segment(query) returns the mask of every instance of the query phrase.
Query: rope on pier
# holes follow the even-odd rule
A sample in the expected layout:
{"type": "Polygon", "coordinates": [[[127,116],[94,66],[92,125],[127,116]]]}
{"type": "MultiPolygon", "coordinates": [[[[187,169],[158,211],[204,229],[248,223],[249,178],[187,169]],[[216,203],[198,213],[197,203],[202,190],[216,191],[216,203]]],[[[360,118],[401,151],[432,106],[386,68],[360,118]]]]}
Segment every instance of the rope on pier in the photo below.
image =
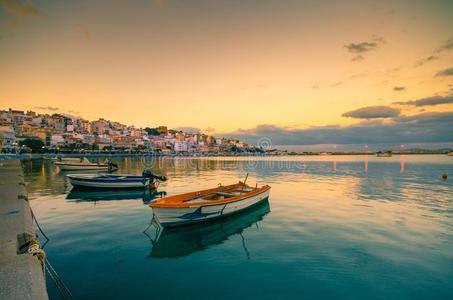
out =
{"type": "Polygon", "coordinates": [[[50,263],[48,259],[45,259],[46,270],[53,281],[63,299],[75,300],[74,299],[74,298],[67,286],[64,283],[58,274],[50,263]]]}
{"type": "Polygon", "coordinates": [[[31,210],[31,206],[30,209],[32,217],[34,220],[38,228],[42,234],[46,239],[48,241],[50,240],[47,236],[43,231],[39,223],[38,224],[38,220],[37,220],[35,215],[32,209],[31,210]]]}
{"type": "MultiPolygon", "coordinates": [[[[40,245],[38,240],[35,238],[33,238],[28,248],[28,253],[33,255],[37,257],[41,263],[43,269],[44,275],[44,280],[47,272],[54,283],[63,299],[74,300],[74,298],[72,294],[68,288],[48,260],[45,252],[40,245]]],[[[46,238],[46,242],[50,240],[44,232],[41,227],[32,209],[30,207],[31,214],[38,228],[42,235],[46,238]]]]}

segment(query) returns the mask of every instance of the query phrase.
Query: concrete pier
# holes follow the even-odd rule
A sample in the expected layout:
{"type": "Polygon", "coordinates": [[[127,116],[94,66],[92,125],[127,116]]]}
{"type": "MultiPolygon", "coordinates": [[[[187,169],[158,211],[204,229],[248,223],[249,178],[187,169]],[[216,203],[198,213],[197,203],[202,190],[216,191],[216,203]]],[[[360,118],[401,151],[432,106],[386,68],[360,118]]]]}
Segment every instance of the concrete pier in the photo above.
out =
{"type": "Polygon", "coordinates": [[[35,230],[29,205],[21,165],[19,160],[4,160],[0,162],[0,299],[48,299],[42,266],[39,258],[27,252],[28,246],[27,241],[35,237],[35,230]]]}

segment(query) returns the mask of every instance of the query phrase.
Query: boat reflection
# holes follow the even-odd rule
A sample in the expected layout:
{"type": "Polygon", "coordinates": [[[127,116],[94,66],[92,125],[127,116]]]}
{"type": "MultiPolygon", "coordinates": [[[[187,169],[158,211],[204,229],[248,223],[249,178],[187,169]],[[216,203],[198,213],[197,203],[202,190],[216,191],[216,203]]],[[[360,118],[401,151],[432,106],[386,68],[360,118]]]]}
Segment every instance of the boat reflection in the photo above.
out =
{"type": "Polygon", "coordinates": [[[144,232],[150,239],[153,246],[149,257],[158,258],[175,258],[185,256],[197,251],[201,251],[213,245],[219,244],[228,239],[230,235],[240,234],[243,240],[243,247],[248,256],[249,256],[242,233],[245,229],[262,220],[265,215],[270,212],[270,208],[268,199],[258,205],[232,216],[195,225],[171,228],[165,228],[157,227],[154,239],[147,233],[148,227],[144,232]]]}
{"type": "Polygon", "coordinates": [[[166,191],[152,191],[148,189],[136,190],[123,190],[119,189],[113,190],[104,190],[100,189],[98,190],[78,188],[73,188],[68,194],[66,198],[68,200],[73,200],[78,202],[97,201],[124,200],[138,199],[142,199],[144,204],[149,204],[153,200],[162,197],[166,195],[166,191]]]}

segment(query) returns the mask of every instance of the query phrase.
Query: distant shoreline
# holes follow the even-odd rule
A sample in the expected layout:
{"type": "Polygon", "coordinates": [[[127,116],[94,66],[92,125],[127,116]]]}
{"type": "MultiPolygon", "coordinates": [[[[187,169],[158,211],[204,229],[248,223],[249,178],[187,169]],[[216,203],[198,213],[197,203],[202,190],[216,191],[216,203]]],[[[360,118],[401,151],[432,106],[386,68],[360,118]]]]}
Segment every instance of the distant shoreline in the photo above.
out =
{"type": "MultiPolygon", "coordinates": [[[[38,159],[51,158],[56,156],[69,157],[85,157],[89,158],[104,157],[144,157],[167,158],[199,158],[222,157],[228,158],[233,157],[288,157],[311,156],[327,157],[330,156],[353,156],[366,155],[375,156],[377,153],[365,152],[338,152],[325,154],[323,153],[316,153],[298,153],[278,154],[244,155],[246,154],[234,155],[192,155],[184,154],[164,155],[160,154],[158,155],[150,153],[124,153],[120,154],[98,153],[93,153],[85,154],[79,153],[51,154],[53,155],[45,154],[0,154],[0,160],[13,159],[38,159]]],[[[447,153],[443,152],[393,152],[392,155],[443,155],[447,156],[447,153]]]]}

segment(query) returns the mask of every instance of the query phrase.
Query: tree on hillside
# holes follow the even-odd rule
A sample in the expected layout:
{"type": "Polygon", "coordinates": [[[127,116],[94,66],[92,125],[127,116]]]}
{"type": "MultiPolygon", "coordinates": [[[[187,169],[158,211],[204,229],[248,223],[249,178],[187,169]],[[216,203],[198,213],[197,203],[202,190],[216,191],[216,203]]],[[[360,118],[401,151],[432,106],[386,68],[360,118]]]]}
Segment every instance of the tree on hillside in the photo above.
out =
{"type": "Polygon", "coordinates": [[[160,135],[159,131],[157,129],[153,128],[146,127],[144,130],[146,131],[148,135],[151,135],[156,136],[160,135]]]}
{"type": "Polygon", "coordinates": [[[40,153],[43,151],[44,143],[39,139],[32,139],[28,138],[24,140],[19,142],[20,147],[21,146],[25,146],[31,149],[33,153],[40,153]]]}

